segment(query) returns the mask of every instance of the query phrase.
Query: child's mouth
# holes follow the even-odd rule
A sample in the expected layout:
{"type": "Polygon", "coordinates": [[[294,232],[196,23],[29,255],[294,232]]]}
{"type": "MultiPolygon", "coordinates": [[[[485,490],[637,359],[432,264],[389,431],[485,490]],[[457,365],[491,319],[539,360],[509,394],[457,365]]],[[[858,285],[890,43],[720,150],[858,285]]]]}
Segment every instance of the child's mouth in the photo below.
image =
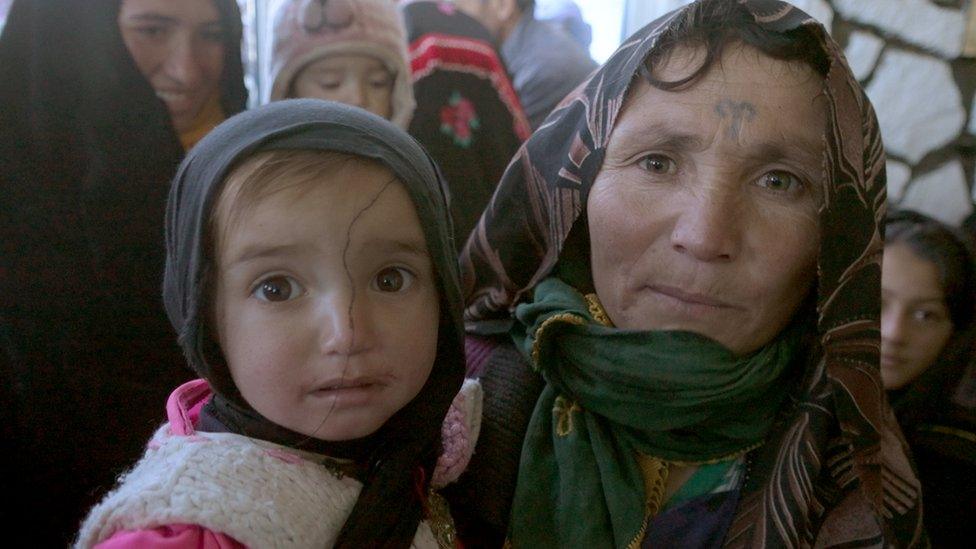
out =
{"type": "Polygon", "coordinates": [[[366,403],[380,392],[384,384],[375,379],[355,379],[331,382],[327,383],[312,391],[312,395],[319,398],[334,398],[336,401],[336,405],[342,405],[353,406],[366,403]]]}

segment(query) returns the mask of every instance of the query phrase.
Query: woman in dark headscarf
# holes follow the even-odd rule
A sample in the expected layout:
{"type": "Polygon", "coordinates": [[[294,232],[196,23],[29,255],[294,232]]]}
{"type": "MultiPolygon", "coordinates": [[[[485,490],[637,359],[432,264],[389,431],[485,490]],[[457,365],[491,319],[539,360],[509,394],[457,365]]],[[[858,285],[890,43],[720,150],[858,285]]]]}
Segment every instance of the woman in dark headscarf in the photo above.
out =
{"type": "Polygon", "coordinates": [[[882,283],[881,377],[893,409],[911,447],[925,494],[925,524],[934,546],[950,546],[958,540],[971,539],[976,535],[976,526],[971,519],[976,508],[976,486],[971,481],[976,471],[976,406],[966,400],[962,387],[966,369],[974,359],[974,315],[976,311],[976,263],[966,235],[926,216],[912,211],[900,211],[887,217],[882,283]]]}
{"type": "Polygon", "coordinates": [[[15,500],[43,540],[32,540],[40,545],[65,544],[84,511],[138,453],[159,420],[158,406],[175,383],[188,377],[179,349],[173,343],[159,297],[163,266],[162,223],[167,187],[186,148],[227,115],[243,110],[246,99],[240,53],[241,19],[235,0],[182,0],[178,2],[149,2],[145,0],[16,0],[0,39],[0,213],[0,358],[4,376],[13,382],[13,403],[4,407],[15,427],[16,461],[15,500]],[[200,76],[200,55],[209,59],[200,76]]]}
{"type": "Polygon", "coordinates": [[[417,105],[408,130],[436,159],[450,186],[452,211],[459,248],[463,244],[489,200],[509,161],[531,131],[518,98],[487,30],[475,20],[460,12],[450,2],[408,1],[402,8],[408,38],[414,93],[417,105]]]}
{"type": "Polygon", "coordinates": [[[472,512],[469,523],[509,536],[513,546],[657,547],[670,545],[705,546],[915,545],[923,543],[919,486],[879,380],[879,294],[885,178],[883,149],[873,111],[837,46],[818,22],[788,4],[771,0],[703,0],[675,11],[640,30],[528,141],[510,167],[461,257],[467,299],[469,373],[482,376],[486,399],[481,438],[466,482],[452,497],[472,512]]]}

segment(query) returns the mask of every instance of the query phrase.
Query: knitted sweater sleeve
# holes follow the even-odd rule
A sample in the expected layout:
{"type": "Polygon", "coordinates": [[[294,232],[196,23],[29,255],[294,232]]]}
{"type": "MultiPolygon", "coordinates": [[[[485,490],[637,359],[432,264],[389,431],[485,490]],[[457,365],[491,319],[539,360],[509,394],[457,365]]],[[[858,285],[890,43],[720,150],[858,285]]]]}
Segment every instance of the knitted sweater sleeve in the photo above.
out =
{"type": "Polygon", "coordinates": [[[245,549],[244,545],[227,535],[213,531],[198,525],[176,524],[132,531],[119,531],[106,540],[96,545],[97,549],[225,549],[245,549]]]}
{"type": "Polygon", "coordinates": [[[483,405],[480,430],[474,453],[465,471],[457,482],[443,491],[448,500],[460,536],[467,546],[480,547],[500,547],[506,533],[511,503],[514,493],[523,439],[536,402],[544,384],[542,378],[531,369],[507,337],[487,338],[469,335],[466,340],[468,367],[468,376],[478,378],[483,392],[483,405]]]}

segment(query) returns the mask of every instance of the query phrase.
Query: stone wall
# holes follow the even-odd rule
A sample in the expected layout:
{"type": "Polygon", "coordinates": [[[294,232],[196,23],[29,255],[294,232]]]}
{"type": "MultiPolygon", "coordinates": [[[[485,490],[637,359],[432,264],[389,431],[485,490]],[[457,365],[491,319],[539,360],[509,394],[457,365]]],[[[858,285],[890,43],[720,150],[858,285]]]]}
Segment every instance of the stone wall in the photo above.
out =
{"type": "MultiPolygon", "coordinates": [[[[794,4],[822,22],[844,48],[852,69],[865,88],[877,112],[887,152],[888,193],[890,205],[915,209],[956,225],[974,210],[976,166],[976,60],[963,54],[971,11],[976,9],[970,0],[792,0],[794,4]]],[[[629,0],[625,27],[629,33],[674,7],[686,4],[689,0],[629,0]]]]}

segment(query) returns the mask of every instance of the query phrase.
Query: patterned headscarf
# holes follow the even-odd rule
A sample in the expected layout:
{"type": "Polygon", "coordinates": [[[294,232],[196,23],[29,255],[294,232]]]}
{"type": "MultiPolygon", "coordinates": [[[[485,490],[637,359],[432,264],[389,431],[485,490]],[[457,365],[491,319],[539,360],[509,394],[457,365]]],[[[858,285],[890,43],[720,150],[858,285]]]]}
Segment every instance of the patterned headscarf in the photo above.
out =
{"type": "MultiPolygon", "coordinates": [[[[789,4],[775,0],[737,0],[760,26],[777,34],[804,27],[816,37],[829,61],[823,92],[827,105],[824,203],[819,213],[821,230],[816,301],[818,340],[800,389],[763,447],[753,453],[751,470],[725,543],[732,545],[808,545],[815,539],[834,543],[885,538],[916,542],[922,539],[919,484],[905,453],[903,440],[884,397],[879,371],[880,267],[885,196],[885,156],[874,110],[849,68],[841,50],[817,21],[789,4]]],[[[537,285],[580,248],[570,237],[574,225],[586,221],[584,207],[600,168],[628,90],[668,25],[704,1],[679,9],[648,25],[625,42],[601,69],[555,110],[515,157],[462,254],[462,282],[467,298],[466,319],[469,332],[491,332],[537,285]]]]}

